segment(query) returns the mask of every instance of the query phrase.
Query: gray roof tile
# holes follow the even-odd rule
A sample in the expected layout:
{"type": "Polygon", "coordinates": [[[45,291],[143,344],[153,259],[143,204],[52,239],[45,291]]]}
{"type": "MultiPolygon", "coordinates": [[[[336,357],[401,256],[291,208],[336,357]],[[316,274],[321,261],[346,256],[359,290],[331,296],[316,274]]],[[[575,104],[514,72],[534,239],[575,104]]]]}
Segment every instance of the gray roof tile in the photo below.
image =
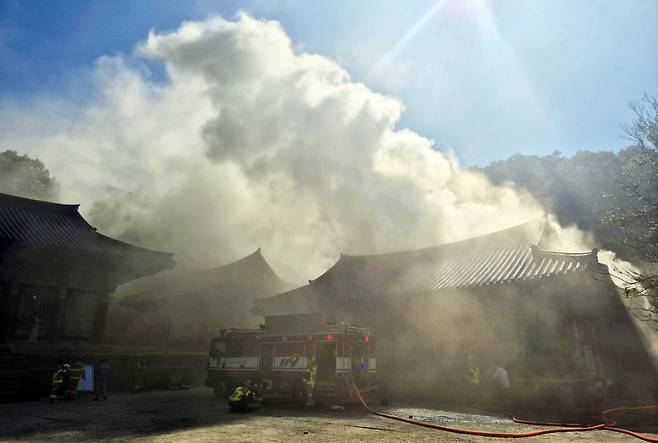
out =
{"type": "Polygon", "coordinates": [[[133,275],[143,275],[174,267],[173,254],[150,250],[119,241],[98,233],[95,228],[88,224],[78,211],[78,205],[67,205],[29,199],[0,193],[0,244],[5,244],[70,250],[114,257],[125,262],[130,258],[130,266],[134,271],[133,275]]]}

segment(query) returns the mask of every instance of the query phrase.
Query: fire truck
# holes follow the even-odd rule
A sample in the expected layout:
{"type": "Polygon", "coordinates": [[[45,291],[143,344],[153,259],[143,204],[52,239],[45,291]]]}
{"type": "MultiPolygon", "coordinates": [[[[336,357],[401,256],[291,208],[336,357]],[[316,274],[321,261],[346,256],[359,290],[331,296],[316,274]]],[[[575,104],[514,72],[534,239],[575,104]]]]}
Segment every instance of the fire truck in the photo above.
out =
{"type": "Polygon", "coordinates": [[[220,331],[221,335],[211,340],[207,371],[206,387],[213,388],[218,398],[226,398],[238,385],[250,383],[266,387],[262,393],[265,398],[290,398],[301,404],[306,404],[306,391],[304,380],[308,375],[308,366],[313,357],[318,366],[317,379],[314,391],[314,399],[339,402],[353,399],[352,379],[362,393],[374,392],[376,388],[375,334],[373,329],[362,328],[339,322],[325,322],[320,314],[267,316],[265,324],[257,329],[244,329],[234,328],[220,331]]]}

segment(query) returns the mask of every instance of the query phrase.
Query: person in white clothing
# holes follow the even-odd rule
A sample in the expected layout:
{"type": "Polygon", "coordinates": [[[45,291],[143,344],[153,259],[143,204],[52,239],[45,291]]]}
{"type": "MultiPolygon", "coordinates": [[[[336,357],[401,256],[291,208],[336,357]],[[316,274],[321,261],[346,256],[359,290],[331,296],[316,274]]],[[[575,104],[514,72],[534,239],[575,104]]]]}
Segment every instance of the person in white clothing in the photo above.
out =
{"type": "Polygon", "coordinates": [[[495,364],[496,368],[489,381],[492,385],[493,383],[495,400],[499,405],[504,407],[509,405],[511,386],[507,370],[503,366],[502,361],[496,360],[495,364]]]}
{"type": "Polygon", "coordinates": [[[496,368],[492,377],[490,381],[496,384],[497,390],[509,390],[511,387],[509,380],[508,374],[505,368],[503,368],[499,361],[496,364],[496,368]]]}

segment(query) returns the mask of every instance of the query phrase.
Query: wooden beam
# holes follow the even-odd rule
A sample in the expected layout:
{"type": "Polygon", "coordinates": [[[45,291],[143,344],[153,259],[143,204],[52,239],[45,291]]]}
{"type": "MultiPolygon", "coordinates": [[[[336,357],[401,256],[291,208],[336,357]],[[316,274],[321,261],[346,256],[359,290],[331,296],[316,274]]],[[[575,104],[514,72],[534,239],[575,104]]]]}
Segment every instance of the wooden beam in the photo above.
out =
{"type": "Polygon", "coordinates": [[[13,336],[16,323],[15,319],[17,312],[20,284],[18,281],[12,281],[6,288],[5,300],[1,313],[3,321],[0,327],[0,341],[6,341],[13,336]]]}

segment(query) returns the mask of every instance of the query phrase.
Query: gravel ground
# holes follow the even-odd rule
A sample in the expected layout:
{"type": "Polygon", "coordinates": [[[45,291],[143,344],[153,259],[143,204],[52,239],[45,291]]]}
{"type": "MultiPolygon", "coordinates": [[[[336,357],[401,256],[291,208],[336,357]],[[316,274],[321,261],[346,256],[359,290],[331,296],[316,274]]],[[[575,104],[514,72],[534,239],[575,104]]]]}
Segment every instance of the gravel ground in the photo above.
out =
{"type": "MultiPolygon", "coordinates": [[[[207,388],[194,388],[186,391],[157,391],[134,394],[123,393],[114,395],[107,401],[91,401],[87,399],[50,404],[46,401],[0,405],[0,441],[51,441],[74,442],[91,440],[114,441],[214,441],[249,442],[272,441],[277,442],[300,441],[407,441],[411,442],[500,441],[504,439],[489,439],[442,432],[370,415],[356,405],[347,406],[344,411],[336,412],[320,406],[307,411],[285,402],[273,402],[258,406],[248,413],[238,414],[229,412],[225,402],[216,399],[207,388]]],[[[529,431],[537,428],[515,424],[506,418],[475,413],[447,411],[425,405],[421,408],[408,405],[392,405],[384,410],[389,413],[450,426],[510,432],[529,431]]],[[[620,434],[597,431],[582,433],[554,434],[530,439],[537,442],[567,442],[640,441],[620,434]]]]}

